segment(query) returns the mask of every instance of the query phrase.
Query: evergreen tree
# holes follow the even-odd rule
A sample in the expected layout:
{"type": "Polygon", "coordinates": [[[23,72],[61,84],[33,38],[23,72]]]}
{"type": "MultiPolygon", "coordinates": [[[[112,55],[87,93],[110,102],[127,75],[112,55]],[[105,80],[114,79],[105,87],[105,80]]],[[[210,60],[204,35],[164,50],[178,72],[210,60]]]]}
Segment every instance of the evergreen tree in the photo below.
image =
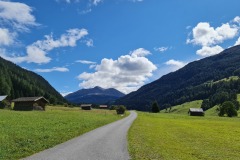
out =
{"type": "Polygon", "coordinates": [[[201,105],[201,108],[205,111],[210,108],[211,108],[211,106],[209,100],[210,99],[204,99],[201,105]]]}
{"type": "Polygon", "coordinates": [[[157,113],[160,112],[160,108],[157,102],[158,101],[154,101],[152,105],[152,111],[153,113],[157,113]]]}

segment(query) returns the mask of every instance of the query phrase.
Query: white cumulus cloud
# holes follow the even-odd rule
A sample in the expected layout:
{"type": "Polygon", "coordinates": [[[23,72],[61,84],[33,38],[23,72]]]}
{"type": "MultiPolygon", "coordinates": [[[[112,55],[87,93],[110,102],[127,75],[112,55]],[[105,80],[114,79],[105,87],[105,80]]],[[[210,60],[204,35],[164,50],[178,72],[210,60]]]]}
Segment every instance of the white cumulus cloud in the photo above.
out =
{"type": "Polygon", "coordinates": [[[38,25],[35,21],[35,17],[31,14],[32,10],[33,9],[29,6],[23,3],[18,2],[0,1],[0,17],[1,23],[14,27],[14,29],[21,31],[27,31],[29,26],[34,26],[38,25]]]}
{"type": "MultiPolygon", "coordinates": [[[[240,16],[236,16],[233,20],[228,23],[224,23],[220,26],[215,28],[211,26],[208,22],[201,22],[196,25],[192,30],[191,34],[192,38],[188,38],[187,40],[187,44],[191,44],[198,45],[202,47],[201,49],[197,50],[196,54],[200,55],[205,57],[214,55],[219,53],[224,50],[223,49],[219,44],[220,44],[226,41],[226,40],[230,40],[234,38],[238,35],[240,27],[239,25],[240,20],[240,16]]],[[[239,43],[238,40],[235,45],[239,43]]]]}
{"type": "Polygon", "coordinates": [[[150,51],[144,49],[144,48],[141,48],[137,49],[129,53],[133,56],[140,57],[148,56],[147,55],[151,54],[150,51]]]}
{"type": "Polygon", "coordinates": [[[76,62],[84,64],[96,64],[96,62],[84,60],[76,60],[78,61],[74,61],[76,62]]]}
{"type": "Polygon", "coordinates": [[[100,86],[104,88],[115,88],[125,93],[128,93],[132,91],[136,90],[143,85],[148,78],[152,76],[152,72],[158,68],[151,62],[145,56],[150,54],[150,52],[142,48],[140,48],[131,52],[127,55],[120,56],[119,58],[115,60],[111,59],[105,59],[107,58],[102,59],[101,64],[97,65],[95,68],[95,72],[91,73],[84,72],[78,76],[78,79],[82,81],[80,84],[80,87],[87,88],[91,88],[95,86],[100,86]]]}
{"type": "Polygon", "coordinates": [[[240,17],[238,16],[236,16],[233,21],[234,22],[239,23],[240,25],[240,17]]]}
{"type": "Polygon", "coordinates": [[[14,56],[10,57],[5,54],[4,56],[6,60],[7,59],[16,63],[26,62],[31,63],[38,63],[36,64],[49,63],[51,60],[51,58],[47,56],[48,52],[56,48],[63,47],[75,47],[78,40],[79,40],[85,36],[88,35],[88,31],[85,29],[71,29],[67,30],[67,33],[61,35],[59,39],[54,39],[52,35],[47,35],[45,36],[45,40],[39,40],[30,45],[26,47],[26,51],[27,55],[25,56],[19,57],[21,56],[14,56]]]}
{"type": "Polygon", "coordinates": [[[4,28],[0,28],[0,46],[8,46],[14,43],[14,41],[16,34],[14,33],[10,33],[10,31],[8,29],[4,28]]]}
{"type": "Polygon", "coordinates": [[[52,67],[54,68],[46,69],[36,69],[33,71],[38,72],[42,72],[47,73],[56,71],[59,72],[67,72],[70,70],[68,68],[64,67],[52,67]]]}
{"type": "Polygon", "coordinates": [[[235,44],[233,45],[240,45],[240,37],[239,37],[235,44]]]}
{"type": "Polygon", "coordinates": [[[174,67],[174,71],[175,70],[179,69],[185,66],[187,64],[185,63],[184,62],[172,59],[164,63],[167,65],[174,67]]]}
{"type": "Polygon", "coordinates": [[[230,39],[236,36],[238,32],[238,28],[230,25],[229,23],[223,24],[222,25],[222,26],[215,28],[211,27],[209,23],[205,22],[199,22],[197,26],[193,28],[193,33],[192,31],[193,37],[193,39],[189,39],[188,38],[187,43],[192,43],[196,45],[209,46],[221,43],[225,40],[230,39]]]}
{"type": "Polygon", "coordinates": [[[221,46],[217,45],[215,46],[210,47],[208,46],[203,46],[201,49],[197,50],[196,54],[204,57],[210,56],[218,54],[224,50],[221,46]]]}

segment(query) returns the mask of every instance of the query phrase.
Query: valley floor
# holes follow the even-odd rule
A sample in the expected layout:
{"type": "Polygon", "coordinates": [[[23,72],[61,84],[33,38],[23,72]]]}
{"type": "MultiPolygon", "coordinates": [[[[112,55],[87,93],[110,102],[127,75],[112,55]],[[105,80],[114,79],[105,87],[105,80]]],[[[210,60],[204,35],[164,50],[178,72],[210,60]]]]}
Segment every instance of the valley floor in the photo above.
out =
{"type": "Polygon", "coordinates": [[[133,124],[129,131],[128,139],[129,143],[129,151],[133,160],[145,159],[184,160],[193,160],[197,159],[212,160],[226,159],[237,160],[240,156],[239,147],[240,149],[240,118],[232,118],[212,116],[198,117],[191,117],[185,114],[186,115],[167,113],[158,113],[158,114],[138,112],[138,117],[133,124]]]}

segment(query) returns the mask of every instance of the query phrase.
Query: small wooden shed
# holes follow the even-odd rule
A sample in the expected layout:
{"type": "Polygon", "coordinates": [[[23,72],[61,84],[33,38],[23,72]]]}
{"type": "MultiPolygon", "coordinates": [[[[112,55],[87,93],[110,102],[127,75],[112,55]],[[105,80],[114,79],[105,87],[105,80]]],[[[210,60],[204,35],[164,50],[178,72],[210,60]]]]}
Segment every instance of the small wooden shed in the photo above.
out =
{"type": "Polygon", "coordinates": [[[108,109],[108,106],[106,105],[101,105],[100,104],[99,109],[108,109]]]}
{"type": "Polygon", "coordinates": [[[48,102],[48,100],[47,100],[43,97],[20,97],[22,98],[18,98],[11,101],[14,102],[14,110],[24,111],[41,110],[45,110],[45,107],[48,102]]]}
{"type": "Polygon", "coordinates": [[[92,108],[92,104],[81,104],[81,109],[84,110],[91,110],[92,108]]]}
{"type": "Polygon", "coordinates": [[[204,112],[202,108],[190,108],[188,112],[189,115],[192,116],[204,116],[204,112]]]}

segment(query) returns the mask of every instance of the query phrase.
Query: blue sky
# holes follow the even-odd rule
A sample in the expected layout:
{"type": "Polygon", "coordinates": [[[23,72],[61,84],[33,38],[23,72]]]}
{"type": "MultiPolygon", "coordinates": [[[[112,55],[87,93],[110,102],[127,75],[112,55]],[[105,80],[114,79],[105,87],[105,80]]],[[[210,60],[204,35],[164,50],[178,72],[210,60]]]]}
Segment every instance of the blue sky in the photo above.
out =
{"type": "Polygon", "coordinates": [[[203,0],[199,1],[195,0],[170,0],[166,1],[160,0],[37,0],[21,0],[0,1],[0,56],[17,64],[26,69],[36,72],[45,78],[58,91],[63,94],[75,91],[84,88],[91,88],[95,86],[100,86],[104,88],[115,88],[125,93],[136,90],[143,85],[153,81],[159,78],[163,75],[176,70],[182,67],[188,63],[209,56],[214,55],[229,47],[240,44],[240,15],[239,10],[240,2],[237,0],[203,0]]]}

